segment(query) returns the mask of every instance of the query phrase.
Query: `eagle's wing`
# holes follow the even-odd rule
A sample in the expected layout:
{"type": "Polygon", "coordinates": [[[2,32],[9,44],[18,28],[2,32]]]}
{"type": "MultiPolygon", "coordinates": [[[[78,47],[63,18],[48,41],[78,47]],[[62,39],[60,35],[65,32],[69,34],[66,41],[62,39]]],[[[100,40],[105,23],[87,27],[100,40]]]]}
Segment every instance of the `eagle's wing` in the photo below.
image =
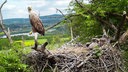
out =
{"type": "Polygon", "coordinates": [[[38,16],[34,13],[30,13],[29,17],[31,25],[32,25],[32,28],[33,32],[37,32],[42,35],[46,34],[45,33],[44,27],[39,17],[40,16],[38,16]]]}

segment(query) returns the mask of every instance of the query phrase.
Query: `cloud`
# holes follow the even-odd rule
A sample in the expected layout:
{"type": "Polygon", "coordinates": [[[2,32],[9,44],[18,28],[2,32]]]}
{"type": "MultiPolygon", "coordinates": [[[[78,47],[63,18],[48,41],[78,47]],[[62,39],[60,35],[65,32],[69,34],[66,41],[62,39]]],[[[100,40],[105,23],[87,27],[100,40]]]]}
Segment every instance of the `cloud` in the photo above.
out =
{"type": "Polygon", "coordinates": [[[36,0],[32,1],[26,1],[27,5],[31,5],[31,6],[36,8],[43,7],[47,5],[47,1],[43,0],[36,0]]]}
{"type": "Polygon", "coordinates": [[[70,3],[69,2],[72,0],[58,0],[58,2],[57,0],[55,4],[58,6],[66,5],[70,3]]]}
{"type": "MultiPolygon", "coordinates": [[[[28,18],[28,13],[27,8],[28,6],[32,6],[33,10],[35,10],[38,14],[39,12],[41,17],[42,16],[46,15],[55,14],[56,12],[56,8],[60,9],[61,11],[65,13],[65,11],[64,11],[67,7],[69,3],[71,0],[8,0],[8,1],[4,6],[2,9],[3,17],[4,19],[9,18],[22,18],[20,17],[24,18],[28,18]]],[[[60,14],[61,13],[57,12],[58,13],[60,14]]],[[[3,1],[5,0],[1,0],[3,1]]]]}
{"type": "Polygon", "coordinates": [[[10,10],[15,8],[17,6],[15,5],[9,4],[11,5],[4,5],[6,6],[3,8],[8,9],[10,10]]]}

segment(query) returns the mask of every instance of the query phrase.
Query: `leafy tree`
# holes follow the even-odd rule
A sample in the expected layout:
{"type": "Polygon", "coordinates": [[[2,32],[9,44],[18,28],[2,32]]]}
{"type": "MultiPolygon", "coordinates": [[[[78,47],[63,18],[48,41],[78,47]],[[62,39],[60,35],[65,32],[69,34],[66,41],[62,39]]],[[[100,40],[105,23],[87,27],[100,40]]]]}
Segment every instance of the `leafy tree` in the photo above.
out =
{"type": "Polygon", "coordinates": [[[128,26],[126,25],[127,23],[126,24],[127,17],[125,13],[123,16],[123,11],[127,11],[128,9],[128,1],[126,0],[89,0],[89,3],[87,4],[83,2],[85,1],[81,0],[72,0],[70,3],[68,10],[69,14],[67,17],[72,21],[71,27],[72,25],[73,29],[74,36],[78,36],[79,35],[81,39],[80,38],[81,42],[83,39],[85,42],[85,37],[94,37],[96,35],[102,35],[103,33],[102,34],[103,30],[102,32],[103,27],[106,31],[110,31],[108,33],[108,35],[110,35],[112,39],[113,40],[115,41],[120,40],[120,39],[123,33],[125,33],[126,30],[128,26]]]}
{"type": "MultiPolygon", "coordinates": [[[[101,26],[97,20],[96,22],[96,20],[92,15],[88,14],[86,9],[80,7],[79,4],[74,1],[72,1],[69,6],[69,10],[68,8],[69,15],[66,17],[71,20],[71,22],[70,26],[72,26],[73,31],[73,35],[74,37],[79,36],[80,36],[80,41],[84,42],[88,40],[87,38],[90,37],[90,38],[96,36],[97,35],[101,35],[102,34],[102,30],[101,26]]],[[[90,4],[85,4],[83,5],[90,8],[91,7],[90,4]]],[[[84,1],[80,0],[82,1],[78,0],[82,3],[84,1]]]]}

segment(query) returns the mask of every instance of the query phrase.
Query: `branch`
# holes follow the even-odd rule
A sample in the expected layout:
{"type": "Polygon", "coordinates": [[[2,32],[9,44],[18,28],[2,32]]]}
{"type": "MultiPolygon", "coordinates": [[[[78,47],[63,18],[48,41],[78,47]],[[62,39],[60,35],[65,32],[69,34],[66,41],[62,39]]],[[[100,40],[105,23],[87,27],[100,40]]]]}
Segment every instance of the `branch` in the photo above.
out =
{"type": "MultiPolygon", "coordinates": [[[[105,13],[111,16],[117,16],[115,17],[119,18],[123,17],[123,15],[115,13],[105,13]]],[[[128,16],[126,16],[126,20],[128,20],[128,16]]]]}
{"type": "Polygon", "coordinates": [[[65,18],[65,16],[62,11],[56,8],[57,12],[58,10],[65,18]]]}
{"type": "Polygon", "coordinates": [[[116,40],[118,40],[120,36],[120,33],[123,27],[126,20],[126,14],[123,14],[123,16],[121,22],[118,26],[118,30],[116,36],[116,40]]]}
{"type": "Polygon", "coordinates": [[[62,21],[59,22],[47,28],[45,31],[47,31],[52,28],[60,24],[62,21]]]}
{"type": "MultiPolygon", "coordinates": [[[[69,21],[70,25],[72,21],[65,16],[62,12],[61,10],[57,9],[55,10],[59,11],[64,17],[66,21],[67,20],[68,23],[69,21]]],[[[71,35],[71,39],[73,39],[73,32],[72,27],[70,27],[71,35]]]]}
{"type": "Polygon", "coordinates": [[[108,36],[106,31],[103,25],[102,29],[103,31],[103,35],[108,36]]]}
{"type": "Polygon", "coordinates": [[[115,25],[112,24],[107,21],[106,21],[101,18],[97,16],[97,18],[95,15],[96,19],[97,19],[101,22],[102,22],[111,28],[114,29],[115,32],[117,32],[117,27],[116,29],[115,25]]]}
{"type": "MultiPolygon", "coordinates": [[[[47,28],[45,31],[47,31],[52,28],[60,24],[62,21],[59,22],[47,28]]],[[[65,18],[65,16],[62,12],[61,10],[60,12],[60,10],[56,8],[57,12],[58,10],[65,18]]],[[[67,18],[63,19],[66,20],[66,19],[67,18]]]]}
{"type": "Polygon", "coordinates": [[[119,43],[123,43],[127,40],[128,36],[128,30],[122,34],[119,39],[119,43]]]}
{"type": "Polygon", "coordinates": [[[46,47],[48,44],[48,42],[46,42],[42,45],[40,46],[42,47],[38,47],[38,44],[36,40],[35,42],[35,46],[31,48],[37,51],[42,52],[42,53],[45,52],[46,47]]]}
{"type": "Polygon", "coordinates": [[[64,17],[65,19],[63,20],[68,20],[70,22],[72,21],[67,18],[66,17],[61,10],[60,10],[56,8],[56,10],[60,12],[64,17]]]}
{"type": "Polygon", "coordinates": [[[3,6],[7,1],[8,0],[5,0],[0,7],[0,11],[1,10],[3,6]]]}
{"type": "MultiPolygon", "coordinates": [[[[47,31],[52,28],[60,24],[62,21],[59,22],[47,28],[45,31],[47,31]]],[[[65,18],[64,20],[67,20],[65,16],[62,12],[62,11],[56,8],[56,10],[60,12],[65,18]]]]}
{"type": "Polygon", "coordinates": [[[78,5],[82,8],[85,8],[76,0],[75,0],[78,5]]]}
{"type": "Polygon", "coordinates": [[[11,44],[12,42],[13,44],[12,38],[11,40],[10,32],[7,32],[7,31],[4,26],[3,23],[3,17],[1,11],[1,10],[3,6],[7,1],[8,0],[5,0],[3,4],[2,2],[2,5],[0,7],[0,27],[3,31],[4,33],[7,37],[11,44]]]}

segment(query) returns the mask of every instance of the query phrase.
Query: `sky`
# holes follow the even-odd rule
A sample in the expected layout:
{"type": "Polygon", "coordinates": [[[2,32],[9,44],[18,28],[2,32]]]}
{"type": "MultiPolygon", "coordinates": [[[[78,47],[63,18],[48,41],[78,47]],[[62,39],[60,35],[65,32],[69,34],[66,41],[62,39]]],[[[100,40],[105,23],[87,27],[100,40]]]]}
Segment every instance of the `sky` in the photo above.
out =
{"type": "MultiPolygon", "coordinates": [[[[42,16],[54,14],[60,14],[60,13],[56,11],[56,8],[60,9],[62,12],[66,14],[66,10],[64,9],[67,9],[69,4],[71,0],[8,0],[6,4],[4,5],[2,9],[3,19],[14,18],[28,18],[28,12],[27,7],[30,6],[34,9],[32,10],[35,10],[38,14],[39,12],[40,16],[42,16]]],[[[0,6],[4,1],[5,0],[0,0],[0,6]]]]}

